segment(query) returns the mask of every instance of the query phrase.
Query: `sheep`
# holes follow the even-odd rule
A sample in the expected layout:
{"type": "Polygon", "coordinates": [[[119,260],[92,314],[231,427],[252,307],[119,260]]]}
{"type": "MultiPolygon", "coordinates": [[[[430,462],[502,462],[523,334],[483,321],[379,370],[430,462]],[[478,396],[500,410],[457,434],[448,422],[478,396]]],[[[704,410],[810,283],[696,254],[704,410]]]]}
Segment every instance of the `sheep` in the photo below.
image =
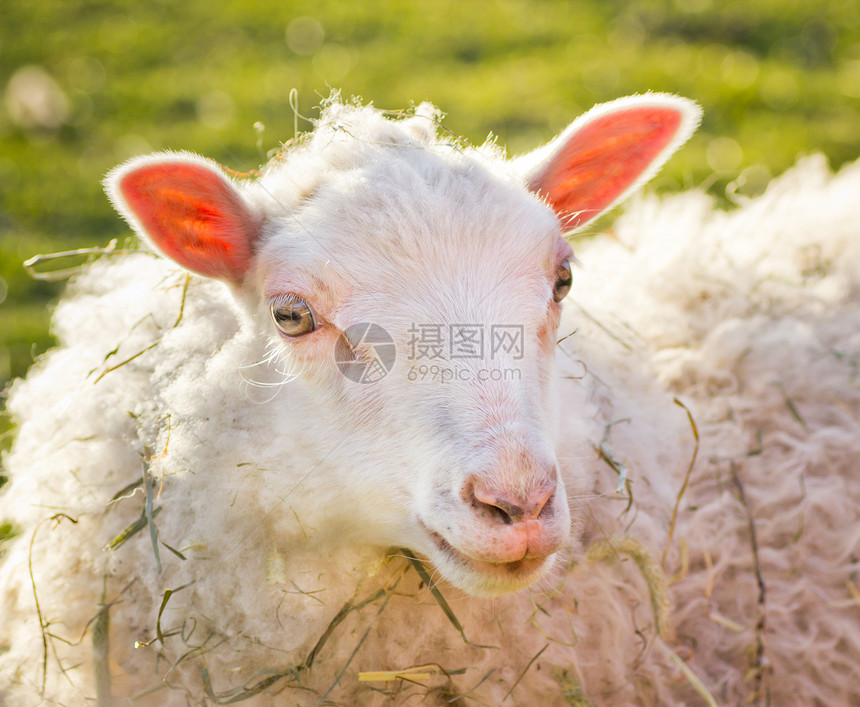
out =
{"type": "Polygon", "coordinates": [[[107,176],[107,194],[147,247],[96,261],[76,278],[52,315],[59,344],[11,387],[7,407],[19,422],[0,498],[0,519],[11,523],[15,535],[0,546],[0,704],[461,704],[546,705],[845,704],[860,702],[858,586],[860,414],[860,245],[856,223],[860,163],[831,176],[822,158],[805,159],[759,197],[722,212],[700,191],[637,198],[606,235],[578,241],[575,260],[568,237],[641,186],[687,138],[698,123],[698,107],[679,97],[648,93],[595,107],[543,148],[509,161],[493,142],[472,149],[440,130],[440,113],[426,103],[401,116],[332,98],[311,133],[279,153],[258,174],[241,177],[188,152],[136,158],[107,176]]]}

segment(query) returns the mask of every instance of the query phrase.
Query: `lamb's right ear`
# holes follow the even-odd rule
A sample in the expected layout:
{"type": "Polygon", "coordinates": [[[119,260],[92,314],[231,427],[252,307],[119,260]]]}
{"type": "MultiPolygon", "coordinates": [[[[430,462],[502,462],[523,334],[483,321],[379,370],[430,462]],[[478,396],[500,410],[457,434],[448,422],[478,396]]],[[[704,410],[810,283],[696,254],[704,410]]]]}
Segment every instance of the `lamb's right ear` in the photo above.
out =
{"type": "Polygon", "coordinates": [[[190,153],[162,153],[134,159],[110,172],[105,180],[105,187],[111,202],[137,233],[153,243],[159,251],[190,271],[209,277],[240,283],[250,267],[260,225],[232,182],[217,164],[190,153]]]}

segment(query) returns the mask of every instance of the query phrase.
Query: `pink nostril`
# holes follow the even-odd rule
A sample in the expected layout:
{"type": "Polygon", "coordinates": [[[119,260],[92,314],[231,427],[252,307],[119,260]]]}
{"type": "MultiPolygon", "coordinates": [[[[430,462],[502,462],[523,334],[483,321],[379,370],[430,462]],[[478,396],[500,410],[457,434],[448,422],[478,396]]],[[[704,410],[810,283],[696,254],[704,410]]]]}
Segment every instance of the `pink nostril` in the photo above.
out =
{"type": "Polygon", "coordinates": [[[556,492],[556,485],[555,481],[544,484],[525,495],[489,486],[476,479],[470,485],[469,489],[473,502],[479,506],[489,510],[505,524],[519,523],[528,520],[537,519],[541,514],[550,509],[550,502],[556,492]]]}

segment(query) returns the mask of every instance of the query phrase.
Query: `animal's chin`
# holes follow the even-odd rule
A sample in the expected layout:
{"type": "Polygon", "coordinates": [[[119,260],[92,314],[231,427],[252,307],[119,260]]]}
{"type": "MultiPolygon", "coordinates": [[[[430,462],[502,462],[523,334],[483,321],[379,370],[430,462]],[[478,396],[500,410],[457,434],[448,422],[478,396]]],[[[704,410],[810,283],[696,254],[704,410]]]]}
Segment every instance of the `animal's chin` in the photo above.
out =
{"type": "Polygon", "coordinates": [[[474,596],[497,596],[512,593],[530,586],[543,576],[552,563],[555,553],[542,558],[528,558],[506,563],[493,563],[474,559],[456,549],[440,535],[424,527],[434,546],[427,553],[428,557],[446,580],[453,585],[474,596]]]}

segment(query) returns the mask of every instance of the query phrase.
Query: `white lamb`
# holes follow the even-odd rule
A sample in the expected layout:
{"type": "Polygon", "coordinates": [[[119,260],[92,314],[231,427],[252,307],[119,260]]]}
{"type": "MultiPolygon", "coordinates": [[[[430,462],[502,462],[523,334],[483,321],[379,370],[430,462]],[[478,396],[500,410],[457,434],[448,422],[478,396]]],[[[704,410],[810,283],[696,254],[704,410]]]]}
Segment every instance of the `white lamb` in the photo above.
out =
{"type": "Polygon", "coordinates": [[[136,159],[109,175],[107,189],[116,207],[163,258],[148,252],[104,258],[78,277],[53,317],[60,344],[11,389],[8,407],[20,423],[0,499],[0,520],[11,522],[16,536],[0,545],[0,704],[318,704],[685,705],[706,704],[843,705],[860,703],[860,595],[857,576],[860,539],[860,165],[831,177],[821,159],[806,160],[756,200],[724,214],[699,192],[636,201],[608,235],[583,242],[570,298],[572,251],[563,234],[588,222],[650,177],[694,129],[699,110],[683,99],[653,93],[596,107],[545,148],[510,162],[491,144],[476,150],[438,133],[438,113],[428,105],[393,119],[372,108],[330,102],[312,134],[280,154],[257,175],[234,179],[213,163],[183,152],[136,159]]]}

